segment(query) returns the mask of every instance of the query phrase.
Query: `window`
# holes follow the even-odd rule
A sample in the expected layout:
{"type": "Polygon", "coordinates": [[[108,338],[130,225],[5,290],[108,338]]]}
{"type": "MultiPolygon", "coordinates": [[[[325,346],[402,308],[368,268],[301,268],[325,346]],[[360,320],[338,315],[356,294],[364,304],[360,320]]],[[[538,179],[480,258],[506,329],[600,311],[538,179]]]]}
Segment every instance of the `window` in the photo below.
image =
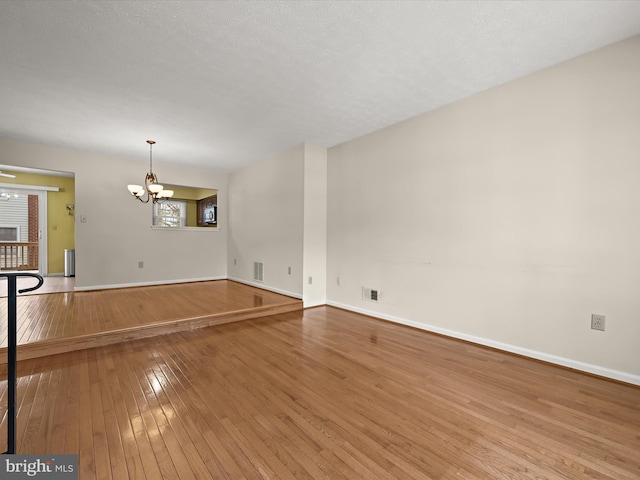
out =
{"type": "Polygon", "coordinates": [[[172,227],[184,227],[186,224],[186,201],[182,200],[169,200],[154,204],[153,215],[153,226],[172,227]]]}
{"type": "Polygon", "coordinates": [[[0,225],[0,241],[5,242],[16,242],[20,241],[20,225],[0,225]]]}

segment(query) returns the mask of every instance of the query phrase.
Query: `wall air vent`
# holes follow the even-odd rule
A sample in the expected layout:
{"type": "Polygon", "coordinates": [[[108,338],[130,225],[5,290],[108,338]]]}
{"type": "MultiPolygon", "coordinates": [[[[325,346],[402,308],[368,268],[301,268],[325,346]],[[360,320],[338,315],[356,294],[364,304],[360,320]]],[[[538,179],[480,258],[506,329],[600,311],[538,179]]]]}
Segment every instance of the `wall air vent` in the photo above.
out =
{"type": "Polygon", "coordinates": [[[372,301],[374,302],[378,302],[379,292],[379,290],[365,287],[363,287],[362,290],[362,295],[364,300],[372,301]]]}
{"type": "Polygon", "coordinates": [[[254,280],[261,282],[265,281],[264,280],[264,266],[262,262],[254,262],[254,280]]]}

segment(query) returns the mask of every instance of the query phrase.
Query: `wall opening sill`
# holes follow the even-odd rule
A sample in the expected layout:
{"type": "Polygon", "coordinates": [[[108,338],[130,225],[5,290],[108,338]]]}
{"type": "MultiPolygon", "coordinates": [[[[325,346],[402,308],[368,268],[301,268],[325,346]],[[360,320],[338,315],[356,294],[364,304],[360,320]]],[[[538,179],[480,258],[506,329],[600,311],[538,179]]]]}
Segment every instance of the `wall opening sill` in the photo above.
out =
{"type": "Polygon", "coordinates": [[[215,232],[219,232],[221,228],[217,227],[175,227],[153,226],[152,224],[151,228],[152,230],[175,231],[194,231],[215,232]]]}

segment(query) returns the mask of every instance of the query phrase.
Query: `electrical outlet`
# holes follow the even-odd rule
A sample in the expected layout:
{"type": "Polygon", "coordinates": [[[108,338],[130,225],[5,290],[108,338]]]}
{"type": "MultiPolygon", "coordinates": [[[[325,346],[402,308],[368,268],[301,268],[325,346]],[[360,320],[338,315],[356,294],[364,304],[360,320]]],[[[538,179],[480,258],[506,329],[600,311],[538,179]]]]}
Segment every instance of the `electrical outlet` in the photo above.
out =
{"type": "Polygon", "coordinates": [[[144,268],[144,263],[143,261],[139,261],[138,263],[138,267],[139,269],[144,268]]]}
{"type": "Polygon", "coordinates": [[[312,276],[309,276],[308,279],[308,284],[311,285],[313,281],[312,276]]]}
{"type": "Polygon", "coordinates": [[[337,278],[337,285],[340,286],[341,284],[341,279],[339,275],[337,278]]]}
{"type": "Polygon", "coordinates": [[[288,273],[290,276],[292,272],[292,268],[290,267],[288,267],[288,273]]]}
{"type": "Polygon", "coordinates": [[[605,331],[605,317],[604,315],[596,314],[592,314],[591,317],[591,329],[602,331],[605,331]]]}

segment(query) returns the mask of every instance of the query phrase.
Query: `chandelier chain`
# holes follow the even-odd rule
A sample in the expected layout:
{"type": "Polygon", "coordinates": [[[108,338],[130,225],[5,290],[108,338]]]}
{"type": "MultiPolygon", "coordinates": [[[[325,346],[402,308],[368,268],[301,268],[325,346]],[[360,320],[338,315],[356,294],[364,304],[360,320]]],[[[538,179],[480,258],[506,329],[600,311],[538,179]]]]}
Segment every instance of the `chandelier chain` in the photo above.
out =
{"type": "Polygon", "coordinates": [[[149,147],[149,154],[150,168],[145,178],[144,186],[129,184],[128,188],[132,196],[143,203],[147,203],[151,201],[154,203],[165,201],[173,196],[173,190],[166,190],[159,183],[156,176],[153,172],[152,165],[152,147],[156,142],[152,140],[147,140],[149,147]]]}

